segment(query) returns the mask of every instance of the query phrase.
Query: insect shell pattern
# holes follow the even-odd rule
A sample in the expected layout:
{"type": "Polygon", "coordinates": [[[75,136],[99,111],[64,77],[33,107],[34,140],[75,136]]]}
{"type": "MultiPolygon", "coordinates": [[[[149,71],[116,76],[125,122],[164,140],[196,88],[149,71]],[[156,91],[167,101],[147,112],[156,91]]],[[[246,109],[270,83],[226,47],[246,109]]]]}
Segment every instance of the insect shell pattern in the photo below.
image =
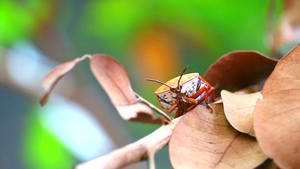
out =
{"type": "MultiPolygon", "coordinates": [[[[205,86],[208,87],[207,84],[200,79],[198,73],[198,75],[188,81],[182,83],[182,88],[181,93],[186,93],[186,97],[191,97],[196,94],[196,92],[200,89],[205,86]]],[[[161,108],[165,109],[163,110],[168,110],[171,106],[177,102],[176,95],[177,97],[177,94],[169,90],[162,93],[158,94],[157,95],[160,102],[161,108]]],[[[203,92],[203,93],[195,99],[199,100],[204,96],[206,92],[203,92]]],[[[174,114],[176,112],[178,108],[177,108],[173,110],[174,114]]],[[[204,102],[205,101],[201,102],[204,103],[204,102]]],[[[176,87],[175,85],[174,87],[176,87]]]]}

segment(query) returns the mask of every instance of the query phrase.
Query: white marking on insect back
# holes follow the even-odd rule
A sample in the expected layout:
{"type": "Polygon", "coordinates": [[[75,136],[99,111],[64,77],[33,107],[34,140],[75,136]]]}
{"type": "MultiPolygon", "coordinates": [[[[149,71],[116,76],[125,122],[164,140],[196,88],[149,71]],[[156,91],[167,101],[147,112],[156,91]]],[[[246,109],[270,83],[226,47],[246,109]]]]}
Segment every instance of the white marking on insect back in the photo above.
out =
{"type": "Polygon", "coordinates": [[[172,106],[171,105],[162,101],[161,100],[160,98],[160,103],[161,107],[162,107],[167,110],[168,109],[172,106]]]}
{"type": "Polygon", "coordinates": [[[177,99],[173,98],[177,96],[176,93],[174,93],[170,91],[166,91],[166,92],[159,94],[157,94],[160,100],[163,100],[168,103],[173,104],[177,101],[175,100],[177,99]]]}
{"type": "Polygon", "coordinates": [[[197,87],[200,81],[201,80],[197,77],[194,78],[187,82],[183,84],[182,88],[181,93],[186,93],[187,98],[188,97],[191,97],[196,94],[197,90],[197,87]]]}
{"type": "MultiPolygon", "coordinates": [[[[182,84],[182,88],[181,93],[185,93],[187,97],[191,97],[196,94],[197,90],[197,86],[199,86],[202,81],[200,80],[198,76],[197,76],[182,84]]],[[[176,96],[178,95],[170,90],[159,94],[157,94],[159,98],[161,104],[162,105],[160,106],[166,110],[168,110],[171,106],[177,102],[176,96]]],[[[175,112],[177,111],[177,107],[176,109],[172,111],[175,112]]],[[[203,95],[202,93],[201,97],[203,95]]]]}
{"type": "Polygon", "coordinates": [[[162,109],[163,107],[166,111],[167,110],[171,107],[171,105],[175,104],[177,100],[173,97],[176,97],[176,93],[174,93],[170,91],[166,91],[166,92],[159,94],[157,94],[159,98],[162,109]]]}

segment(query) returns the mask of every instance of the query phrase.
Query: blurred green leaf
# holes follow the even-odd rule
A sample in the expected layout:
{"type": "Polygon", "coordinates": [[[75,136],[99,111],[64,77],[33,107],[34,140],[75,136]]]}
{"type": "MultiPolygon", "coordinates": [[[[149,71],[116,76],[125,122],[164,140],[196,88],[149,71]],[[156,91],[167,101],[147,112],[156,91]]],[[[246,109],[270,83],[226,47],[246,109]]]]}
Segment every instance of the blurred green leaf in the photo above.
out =
{"type": "Polygon", "coordinates": [[[138,35],[139,31],[147,27],[158,25],[188,36],[195,38],[205,49],[210,51],[218,56],[233,50],[257,50],[266,54],[266,48],[264,44],[266,22],[267,16],[267,11],[270,0],[258,1],[236,1],[220,0],[206,1],[202,0],[178,1],[165,0],[159,1],[127,1],[111,0],[109,1],[96,1],[91,4],[90,13],[86,16],[90,16],[94,19],[90,26],[95,33],[102,37],[105,37],[110,44],[118,43],[129,44],[123,40],[135,39],[131,36],[138,35]]]}
{"type": "Polygon", "coordinates": [[[76,165],[76,161],[74,158],[58,140],[46,129],[40,124],[37,117],[37,113],[34,112],[28,115],[24,132],[24,141],[23,148],[22,159],[24,163],[27,168],[42,169],[67,168],[71,168],[76,165]]]}
{"type": "Polygon", "coordinates": [[[5,0],[1,0],[0,3],[0,45],[8,45],[12,43],[17,40],[28,38],[31,33],[37,29],[39,25],[38,25],[40,21],[48,15],[49,9],[48,3],[44,0],[31,0],[19,1],[5,0]]]}

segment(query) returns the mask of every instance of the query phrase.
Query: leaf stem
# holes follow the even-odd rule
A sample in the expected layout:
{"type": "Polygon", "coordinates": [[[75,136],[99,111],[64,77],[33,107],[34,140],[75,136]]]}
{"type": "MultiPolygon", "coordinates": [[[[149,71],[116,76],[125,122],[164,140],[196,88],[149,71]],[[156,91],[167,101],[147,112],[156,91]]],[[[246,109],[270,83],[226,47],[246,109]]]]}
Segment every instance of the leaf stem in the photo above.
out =
{"type": "Polygon", "coordinates": [[[136,93],[135,92],[136,96],[140,99],[139,100],[148,106],[159,114],[163,116],[168,122],[172,121],[173,118],[161,110],[157,108],[157,107],[152,104],[136,93]]]}

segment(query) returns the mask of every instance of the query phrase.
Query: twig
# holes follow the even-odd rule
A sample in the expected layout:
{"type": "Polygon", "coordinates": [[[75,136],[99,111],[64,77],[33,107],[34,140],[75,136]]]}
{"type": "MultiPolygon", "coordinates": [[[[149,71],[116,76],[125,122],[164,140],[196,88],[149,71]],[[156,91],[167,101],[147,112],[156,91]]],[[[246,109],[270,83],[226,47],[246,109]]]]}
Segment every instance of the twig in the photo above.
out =
{"type": "Polygon", "coordinates": [[[155,131],[147,136],[135,142],[124,147],[114,151],[109,154],[102,156],[88,162],[77,165],[75,169],[112,169],[121,168],[133,163],[140,161],[146,160],[148,157],[148,153],[152,153],[153,155],[161,149],[168,144],[170,138],[174,128],[177,123],[181,118],[177,118],[173,120],[167,125],[163,126],[159,128],[155,131]]]}
{"type": "Polygon", "coordinates": [[[155,106],[146,100],[142,97],[136,93],[135,93],[136,95],[140,100],[142,102],[148,106],[152,109],[154,110],[165,118],[168,122],[172,121],[173,118],[165,113],[161,110],[159,109],[155,106]]]}
{"type": "Polygon", "coordinates": [[[148,167],[149,165],[148,169],[155,169],[156,168],[155,165],[155,157],[154,159],[155,154],[155,150],[154,149],[150,149],[148,152],[148,167]]]}

